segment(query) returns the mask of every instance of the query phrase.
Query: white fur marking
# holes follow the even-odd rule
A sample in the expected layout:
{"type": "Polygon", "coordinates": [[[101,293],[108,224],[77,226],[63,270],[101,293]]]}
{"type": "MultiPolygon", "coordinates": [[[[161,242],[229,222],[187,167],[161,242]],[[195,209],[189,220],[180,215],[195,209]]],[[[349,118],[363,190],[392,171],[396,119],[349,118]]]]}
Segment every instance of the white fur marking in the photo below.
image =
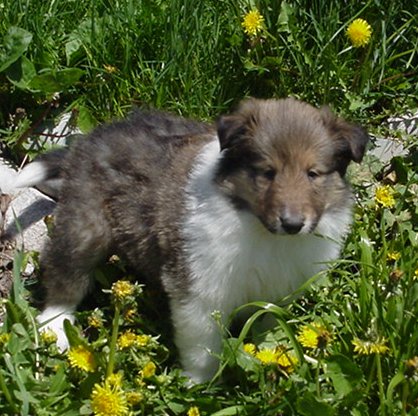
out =
{"type": "Polygon", "coordinates": [[[256,217],[249,212],[236,210],[212,181],[220,155],[219,143],[215,141],[206,145],[198,158],[187,187],[187,214],[182,229],[185,245],[184,249],[191,277],[190,293],[188,303],[173,301],[172,307],[174,324],[176,328],[176,342],[181,352],[184,369],[197,382],[210,378],[216,370],[217,362],[213,355],[207,353],[209,348],[215,355],[220,349],[220,334],[211,317],[212,310],[219,310],[225,319],[237,307],[248,302],[260,300],[274,302],[298,289],[304,282],[326,267],[325,263],[336,259],[339,254],[341,241],[351,220],[351,209],[347,207],[338,212],[324,214],[316,230],[317,234],[281,235],[269,233],[256,217]]]}
{"type": "Polygon", "coordinates": [[[50,330],[54,332],[57,336],[57,346],[59,350],[63,352],[68,349],[69,345],[64,329],[64,322],[67,318],[71,323],[75,323],[74,322],[73,310],[67,307],[63,306],[48,306],[37,318],[38,321],[42,326],[41,330],[50,330]]]}
{"type": "Polygon", "coordinates": [[[47,179],[47,171],[43,163],[35,161],[31,163],[21,170],[17,176],[15,184],[16,188],[20,188],[29,187],[37,185],[47,179]]]}

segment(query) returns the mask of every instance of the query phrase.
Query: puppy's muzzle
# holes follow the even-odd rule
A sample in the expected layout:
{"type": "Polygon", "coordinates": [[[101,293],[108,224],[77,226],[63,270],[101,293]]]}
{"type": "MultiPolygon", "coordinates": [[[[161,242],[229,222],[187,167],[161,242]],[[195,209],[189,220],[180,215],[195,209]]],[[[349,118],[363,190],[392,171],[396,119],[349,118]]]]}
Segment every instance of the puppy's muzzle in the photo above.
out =
{"type": "Polygon", "coordinates": [[[281,216],[280,215],[280,219],[281,225],[284,231],[289,234],[298,234],[302,229],[305,224],[305,219],[302,215],[294,214],[285,214],[281,216]]]}

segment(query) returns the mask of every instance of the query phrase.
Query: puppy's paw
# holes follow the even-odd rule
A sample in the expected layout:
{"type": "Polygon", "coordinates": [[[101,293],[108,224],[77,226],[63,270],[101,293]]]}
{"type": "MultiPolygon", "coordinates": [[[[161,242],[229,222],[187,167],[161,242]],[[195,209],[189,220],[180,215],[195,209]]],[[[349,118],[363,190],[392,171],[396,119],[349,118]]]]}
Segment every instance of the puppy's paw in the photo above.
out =
{"type": "Polygon", "coordinates": [[[55,333],[57,337],[56,343],[59,350],[63,352],[67,350],[69,346],[68,340],[64,330],[64,322],[66,318],[72,323],[74,323],[74,317],[71,310],[70,312],[67,307],[59,306],[49,306],[36,318],[41,325],[41,331],[45,330],[49,330],[55,333]]]}

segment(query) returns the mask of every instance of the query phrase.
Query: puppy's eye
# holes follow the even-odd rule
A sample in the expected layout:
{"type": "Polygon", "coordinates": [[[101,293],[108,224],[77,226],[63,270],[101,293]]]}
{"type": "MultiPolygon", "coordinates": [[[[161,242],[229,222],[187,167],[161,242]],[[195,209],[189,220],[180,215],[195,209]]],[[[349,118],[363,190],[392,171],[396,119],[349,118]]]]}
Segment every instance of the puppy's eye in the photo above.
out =
{"type": "Polygon", "coordinates": [[[320,176],[319,172],[316,171],[316,170],[310,169],[312,170],[308,170],[307,175],[310,180],[314,180],[318,178],[320,176]]]}
{"type": "Polygon", "coordinates": [[[271,181],[275,179],[276,174],[276,170],[272,168],[266,169],[268,170],[263,171],[263,176],[267,179],[271,181]]]}

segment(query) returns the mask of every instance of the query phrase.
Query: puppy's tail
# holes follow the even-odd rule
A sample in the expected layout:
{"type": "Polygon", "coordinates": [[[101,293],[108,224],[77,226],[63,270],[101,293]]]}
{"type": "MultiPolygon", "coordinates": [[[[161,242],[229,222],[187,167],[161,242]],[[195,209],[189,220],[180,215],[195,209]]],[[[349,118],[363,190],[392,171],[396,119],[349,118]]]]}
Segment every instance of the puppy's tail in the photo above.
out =
{"type": "Polygon", "coordinates": [[[51,197],[57,200],[62,186],[62,168],[63,162],[69,150],[65,148],[61,148],[56,150],[48,152],[40,156],[20,171],[16,177],[15,186],[17,188],[36,187],[42,192],[51,197]]]}

